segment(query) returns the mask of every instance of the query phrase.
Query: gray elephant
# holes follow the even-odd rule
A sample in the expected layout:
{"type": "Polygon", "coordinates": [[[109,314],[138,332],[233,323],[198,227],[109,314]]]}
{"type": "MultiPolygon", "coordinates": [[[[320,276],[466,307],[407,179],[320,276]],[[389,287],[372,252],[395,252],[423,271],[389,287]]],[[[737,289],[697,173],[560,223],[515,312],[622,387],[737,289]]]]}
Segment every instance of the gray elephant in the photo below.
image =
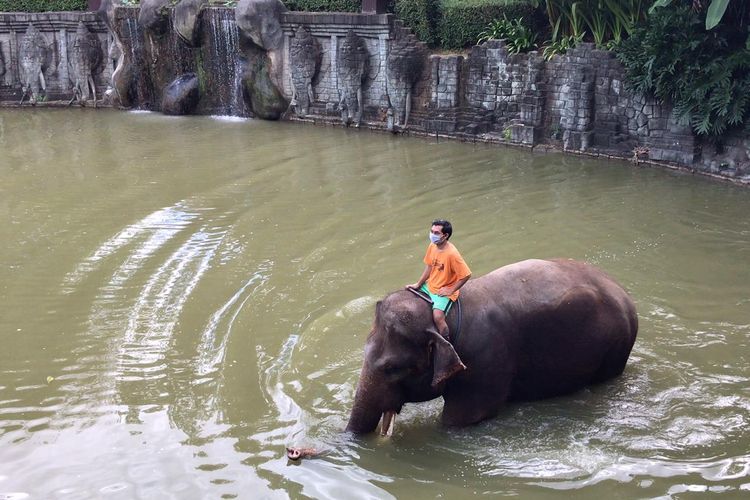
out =
{"type": "Polygon", "coordinates": [[[460,329],[458,323],[459,308],[453,307],[447,317],[452,337],[449,344],[434,328],[429,304],[406,289],[392,293],[377,303],[373,328],[366,341],[363,365],[347,430],[359,434],[375,431],[382,414],[381,433],[386,434],[393,418],[406,402],[421,402],[444,396],[442,423],[452,426],[465,426],[496,416],[506,402],[538,399],[566,394],[590,384],[604,381],[622,373],[636,338],[638,321],[634,303],[625,290],[602,271],[586,263],[562,259],[558,260],[527,260],[506,266],[467,283],[461,290],[460,329]]]}

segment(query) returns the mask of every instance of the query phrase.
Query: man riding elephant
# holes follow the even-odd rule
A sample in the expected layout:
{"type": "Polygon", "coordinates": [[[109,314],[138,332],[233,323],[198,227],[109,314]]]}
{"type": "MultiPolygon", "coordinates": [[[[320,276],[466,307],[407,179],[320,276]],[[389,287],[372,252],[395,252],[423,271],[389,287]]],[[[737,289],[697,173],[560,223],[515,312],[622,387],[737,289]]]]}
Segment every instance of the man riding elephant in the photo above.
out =
{"type": "Polygon", "coordinates": [[[458,250],[449,240],[452,234],[452,226],[449,221],[439,219],[432,222],[429,237],[431,242],[428,247],[424,258],[425,268],[418,282],[405,287],[423,292],[429,296],[432,301],[433,320],[438,331],[445,339],[449,340],[449,328],[446,321],[446,315],[454,302],[458,300],[459,290],[471,277],[471,272],[458,250]]]}

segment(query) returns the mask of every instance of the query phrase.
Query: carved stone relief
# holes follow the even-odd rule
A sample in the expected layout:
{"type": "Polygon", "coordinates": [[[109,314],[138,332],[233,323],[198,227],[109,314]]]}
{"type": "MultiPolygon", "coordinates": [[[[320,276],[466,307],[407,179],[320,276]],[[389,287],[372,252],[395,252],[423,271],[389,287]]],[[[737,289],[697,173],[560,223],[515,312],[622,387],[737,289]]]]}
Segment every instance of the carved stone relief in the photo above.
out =
{"type": "Polygon", "coordinates": [[[44,72],[49,65],[51,54],[51,49],[45,38],[33,24],[29,24],[19,46],[19,61],[22,92],[21,103],[27,96],[34,105],[42,92],[46,91],[46,85],[44,72]]]}
{"type": "Polygon", "coordinates": [[[318,72],[322,54],[319,42],[300,24],[290,44],[290,59],[291,79],[293,90],[292,104],[295,108],[295,112],[298,116],[305,117],[309,112],[309,108],[314,99],[312,82],[318,72]]]}
{"type": "Polygon", "coordinates": [[[420,45],[405,37],[395,39],[391,45],[387,62],[387,93],[390,104],[388,113],[393,116],[393,120],[388,122],[388,129],[392,131],[398,128],[407,128],[411,107],[411,96],[414,85],[421,77],[426,55],[420,45]]]}
{"type": "Polygon", "coordinates": [[[337,70],[339,96],[340,98],[339,105],[343,123],[348,126],[353,122],[356,127],[361,124],[363,96],[362,91],[363,84],[368,73],[370,55],[368,51],[364,40],[355,34],[353,30],[349,30],[339,48],[337,70]]]}
{"type": "Polygon", "coordinates": [[[90,32],[83,22],[79,22],[72,46],[72,52],[69,56],[71,67],[70,75],[73,82],[73,89],[74,93],[73,98],[82,103],[91,99],[92,95],[96,105],[96,91],[94,79],[94,75],[101,68],[102,58],[102,49],[98,37],[90,32]]]}

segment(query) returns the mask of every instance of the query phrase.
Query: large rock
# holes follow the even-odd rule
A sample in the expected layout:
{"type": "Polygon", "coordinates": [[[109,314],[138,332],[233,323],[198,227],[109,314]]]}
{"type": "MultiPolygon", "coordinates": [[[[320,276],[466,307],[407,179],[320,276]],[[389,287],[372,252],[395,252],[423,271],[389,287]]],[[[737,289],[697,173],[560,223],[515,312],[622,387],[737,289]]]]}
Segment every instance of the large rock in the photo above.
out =
{"type": "Polygon", "coordinates": [[[258,57],[253,67],[250,67],[243,80],[246,94],[250,101],[250,105],[256,117],[268,120],[277,120],[287,110],[289,103],[273,82],[269,73],[270,59],[263,57],[258,57]]]}
{"type": "Polygon", "coordinates": [[[123,0],[101,0],[100,6],[97,12],[98,16],[103,20],[110,30],[112,30],[114,25],[114,8],[124,5],[123,0]]]}
{"type": "Polygon", "coordinates": [[[182,115],[191,114],[195,109],[198,103],[200,97],[199,82],[197,75],[193,73],[187,73],[180,76],[167,86],[164,90],[162,100],[162,113],[169,115],[182,115]]]}
{"type": "Polygon", "coordinates": [[[173,5],[172,0],[141,0],[140,5],[140,9],[138,17],[138,23],[144,30],[159,35],[165,35],[169,29],[169,9],[173,5]]]}
{"type": "Polygon", "coordinates": [[[283,33],[281,25],[281,15],[288,10],[280,0],[240,0],[235,10],[235,16],[237,27],[257,45],[262,48],[269,51],[278,50],[283,47],[283,33]]]}
{"type": "Polygon", "coordinates": [[[174,29],[187,44],[191,46],[197,46],[198,42],[198,34],[196,28],[200,11],[203,7],[209,3],[209,0],[182,0],[174,7],[174,17],[173,21],[174,29]]]}

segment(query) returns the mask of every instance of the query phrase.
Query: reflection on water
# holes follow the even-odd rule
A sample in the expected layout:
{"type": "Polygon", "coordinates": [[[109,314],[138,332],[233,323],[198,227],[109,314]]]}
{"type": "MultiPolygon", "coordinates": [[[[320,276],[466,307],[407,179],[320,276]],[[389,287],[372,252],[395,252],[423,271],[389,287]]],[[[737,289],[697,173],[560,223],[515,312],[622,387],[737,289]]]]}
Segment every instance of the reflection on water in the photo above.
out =
{"type": "Polygon", "coordinates": [[[0,497],[17,498],[464,498],[478,495],[548,497],[571,493],[579,497],[681,497],[687,494],[721,493],[735,498],[750,492],[750,358],[750,218],[750,197],[745,189],[619,163],[340,130],[240,120],[165,117],[158,114],[72,111],[24,112],[0,111],[0,259],[0,339],[0,464],[0,497]],[[387,292],[415,279],[426,243],[426,224],[438,215],[454,220],[456,241],[477,275],[522,258],[564,256],[585,259],[602,267],[629,288],[639,307],[641,330],[627,370],[618,380],[563,398],[507,407],[499,418],[467,429],[442,429],[438,423],[441,400],[404,407],[391,440],[374,436],[354,439],[344,433],[374,303],[387,292]],[[320,458],[289,464],[283,450],[288,445],[314,447],[326,452],[320,458]]]}

